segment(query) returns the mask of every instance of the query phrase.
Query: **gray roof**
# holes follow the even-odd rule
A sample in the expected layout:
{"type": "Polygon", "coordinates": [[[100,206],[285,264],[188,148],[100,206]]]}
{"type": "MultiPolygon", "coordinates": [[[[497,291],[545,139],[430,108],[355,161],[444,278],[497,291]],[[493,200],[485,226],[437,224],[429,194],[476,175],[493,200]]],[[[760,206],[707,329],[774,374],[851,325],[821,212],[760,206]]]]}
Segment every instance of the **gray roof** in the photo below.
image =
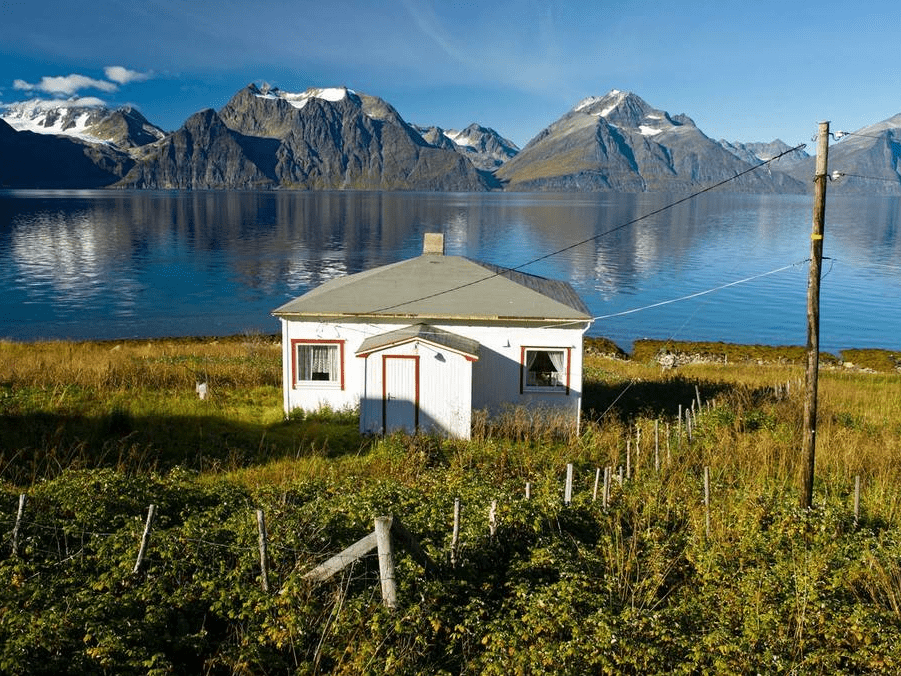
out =
{"type": "Polygon", "coordinates": [[[407,317],[423,319],[526,320],[590,320],[590,312],[569,284],[461,257],[436,254],[424,254],[414,258],[331,280],[274,310],[273,315],[286,318],[407,317]]]}
{"type": "Polygon", "coordinates": [[[479,343],[475,340],[435,327],[420,323],[367,338],[361,345],[356,354],[361,356],[372,352],[418,339],[474,358],[478,358],[479,343]]]}

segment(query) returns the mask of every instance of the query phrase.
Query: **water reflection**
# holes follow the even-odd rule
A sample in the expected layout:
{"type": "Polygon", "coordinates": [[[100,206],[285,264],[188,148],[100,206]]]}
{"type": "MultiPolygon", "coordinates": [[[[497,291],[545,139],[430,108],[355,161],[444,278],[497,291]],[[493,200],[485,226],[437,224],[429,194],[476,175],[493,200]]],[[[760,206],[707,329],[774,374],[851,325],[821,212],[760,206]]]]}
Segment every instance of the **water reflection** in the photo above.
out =
{"type": "MultiPolygon", "coordinates": [[[[608,315],[694,293],[807,258],[812,205],[806,196],[706,195],[668,207],[675,199],[665,195],[326,193],[258,192],[63,192],[9,191],[0,194],[0,336],[19,338],[233,333],[251,329],[273,331],[278,327],[268,312],[280,303],[330,279],[417,255],[424,231],[444,231],[447,251],[512,267],[531,262],[524,271],[570,280],[597,316],[608,315]]],[[[823,286],[824,342],[836,348],[868,346],[899,346],[899,198],[832,197],[827,210],[826,254],[833,262],[823,286]]],[[[638,337],[727,340],[739,342],[804,343],[805,268],[688,301],[597,323],[591,332],[608,335],[627,347],[638,337]]]]}

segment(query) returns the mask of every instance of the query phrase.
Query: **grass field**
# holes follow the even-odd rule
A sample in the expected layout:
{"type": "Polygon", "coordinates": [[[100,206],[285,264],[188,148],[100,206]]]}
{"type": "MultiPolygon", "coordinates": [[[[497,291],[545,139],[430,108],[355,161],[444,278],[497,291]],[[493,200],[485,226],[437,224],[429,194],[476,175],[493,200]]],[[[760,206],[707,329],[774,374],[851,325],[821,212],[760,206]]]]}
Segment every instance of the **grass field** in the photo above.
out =
{"type": "Polygon", "coordinates": [[[822,362],[814,509],[798,508],[803,366],[794,348],[639,342],[629,360],[599,340],[587,351],[580,435],[563,435],[513,414],[497,425],[480,425],[470,442],[406,436],[362,438],[352,411],[283,418],[280,349],[273,336],[239,336],[234,338],[72,343],[0,344],[0,532],[0,577],[11,581],[0,594],[0,673],[893,673],[901,671],[901,385],[896,353],[850,352],[822,362]],[[369,557],[325,584],[305,583],[299,575],[371,531],[374,515],[399,515],[439,566],[439,575],[430,578],[410,557],[398,555],[399,608],[389,612],[379,601],[377,565],[369,557]],[[264,509],[269,529],[271,592],[262,592],[254,510],[264,509]],[[149,503],[159,506],[146,568],[137,576],[131,573],[149,503]],[[627,467],[631,477],[612,483],[607,508],[592,496],[597,469],[627,467]],[[454,497],[464,503],[456,566],[449,557],[454,497]],[[691,363],[663,370],[655,359],[663,348],[692,356],[691,363]],[[573,504],[561,501],[567,462],[576,469],[573,504]],[[690,441],[677,413],[694,403],[697,413],[690,441]],[[25,519],[13,537],[19,495],[27,495],[25,519]],[[495,502],[497,531],[490,535],[487,512],[495,502]],[[208,382],[209,396],[201,401],[195,384],[208,382]],[[705,505],[704,468],[711,478],[705,505]]]}

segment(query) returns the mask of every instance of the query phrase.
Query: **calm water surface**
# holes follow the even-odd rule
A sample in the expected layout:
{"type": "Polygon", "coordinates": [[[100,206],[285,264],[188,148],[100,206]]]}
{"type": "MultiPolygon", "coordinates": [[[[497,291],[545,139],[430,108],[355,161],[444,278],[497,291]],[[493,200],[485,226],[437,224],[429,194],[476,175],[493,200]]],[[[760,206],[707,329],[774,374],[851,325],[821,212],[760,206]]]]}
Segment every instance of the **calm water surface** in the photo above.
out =
{"type": "MultiPolygon", "coordinates": [[[[597,317],[589,334],[608,336],[627,349],[640,337],[798,345],[806,342],[806,294],[813,198],[804,196],[743,196],[710,193],[659,212],[677,198],[660,195],[215,192],[0,191],[0,339],[157,337],[175,335],[216,335],[279,330],[270,310],[329,279],[419,254],[423,232],[444,231],[447,251],[514,268],[530,262],[523,271],[570,281],[597,317]]],[[[833,352],[852,347],[901,348],[901,202],[898,198],[828,197],[821,321],[821,348],[833,352]]]]}

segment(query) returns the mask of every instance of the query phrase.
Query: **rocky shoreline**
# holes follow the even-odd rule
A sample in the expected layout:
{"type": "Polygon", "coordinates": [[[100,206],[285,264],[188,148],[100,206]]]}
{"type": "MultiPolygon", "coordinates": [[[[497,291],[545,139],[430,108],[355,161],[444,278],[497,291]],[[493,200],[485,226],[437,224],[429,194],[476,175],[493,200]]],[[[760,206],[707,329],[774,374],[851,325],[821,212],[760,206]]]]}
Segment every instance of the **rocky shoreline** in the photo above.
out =
{"type": "MultiPolygon", "coordinates": [[[[586,355],[622,360],[653,362],[665,370],[691,365],[704,364],[755,363],[759,365],[804,365],[807,359],[806,348],[799,346],[769,346],[722,343],[671,341],[644,339],[635,342],[632,354],[627,353],[609,339],[596,337],[585,337],[584,350],[586,355]]],[[[843,370],[867,373],[901,373],[901,351],[874,349],[855,350],[851,349],[841,351],[839,356],[828,353],[820,353],[820,368],[833,370],[843,370]]]]}

